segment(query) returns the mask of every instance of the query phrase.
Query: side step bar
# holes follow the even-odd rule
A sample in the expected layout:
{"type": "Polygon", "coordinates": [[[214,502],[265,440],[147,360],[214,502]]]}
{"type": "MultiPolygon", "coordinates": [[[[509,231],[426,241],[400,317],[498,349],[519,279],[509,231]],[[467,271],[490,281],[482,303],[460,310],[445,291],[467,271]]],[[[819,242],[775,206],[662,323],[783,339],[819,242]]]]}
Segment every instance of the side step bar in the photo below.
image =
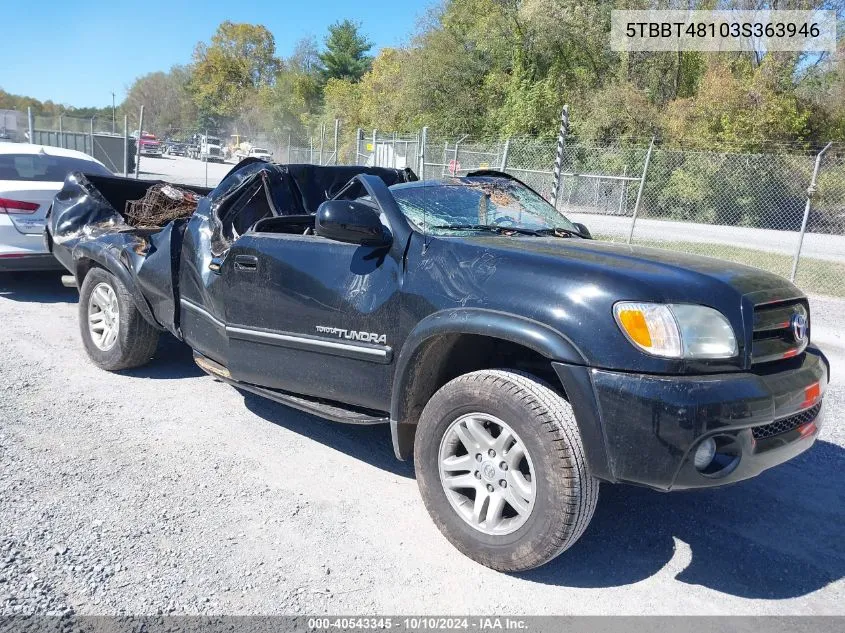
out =
{"type": "Polygon", "coordinates": [[[229,370],[224,366],[194,351],[193,355],[195,363],[204,371],[210,375],[236,387],[291,407],[332,421],[350,424],[369,425],[385,423],[389,423],[389,417],[385,414],[373,411],[300,395],[291,394],[283,391],[241,382],[232,379],[229,370]]]}

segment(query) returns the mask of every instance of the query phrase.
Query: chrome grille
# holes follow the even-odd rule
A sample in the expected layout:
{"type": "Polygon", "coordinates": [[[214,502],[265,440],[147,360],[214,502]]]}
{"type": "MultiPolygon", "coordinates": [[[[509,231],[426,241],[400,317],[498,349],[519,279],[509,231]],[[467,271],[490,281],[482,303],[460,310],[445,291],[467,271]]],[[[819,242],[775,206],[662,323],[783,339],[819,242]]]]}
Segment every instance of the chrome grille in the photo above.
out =
{"type": "Polygon", "coordinates": [[[809,310],[806,300],[794,300],[790,301],[755,306],[752,348],[752,363],[756,364],[770,362],[793,357],[803,352],[809,341],[809,335],[800,341],[796,339],[793,326],[793,320],[796,314],[804,314],[809,325],[809,310]]]}

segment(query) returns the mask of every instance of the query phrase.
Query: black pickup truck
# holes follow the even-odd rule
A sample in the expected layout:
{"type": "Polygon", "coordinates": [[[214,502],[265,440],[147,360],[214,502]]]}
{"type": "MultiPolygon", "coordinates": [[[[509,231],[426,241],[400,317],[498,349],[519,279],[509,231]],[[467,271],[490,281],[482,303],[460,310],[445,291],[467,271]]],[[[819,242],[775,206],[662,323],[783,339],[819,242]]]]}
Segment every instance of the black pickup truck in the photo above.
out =
{"type": "Polygon", "coordinates": [[[247,160],[235,167],[213,191],[194,189],[202,197],[194,214],[151,229],[129,227],[122,212],[126,201],[141,197],[151,183],[74,173],[55,199],[48,223],[47,245],[78,281],[81,337],[92,362],[110,371],[149,362],[161,331],[168,331],[192,347],[197,364],[212,376],[265,397],[340,423],[389,424],[397,458],[413,458],[422,499],[439,530],[463,553],[491,568],[513,572],[541,565],[570,547],[584,532],[596,507],[600,481],[633,483],[665,491],[716,486],[752,477],[807,450],[818,436],[829,362],[810,342],[809,303],[800,290],[786,280],[757,269],[708,258],[592,240],[585,226],[571,223],[531,189],[507,174],[489,171],[420,182],[409,170],[274,164],[247,160]]]}

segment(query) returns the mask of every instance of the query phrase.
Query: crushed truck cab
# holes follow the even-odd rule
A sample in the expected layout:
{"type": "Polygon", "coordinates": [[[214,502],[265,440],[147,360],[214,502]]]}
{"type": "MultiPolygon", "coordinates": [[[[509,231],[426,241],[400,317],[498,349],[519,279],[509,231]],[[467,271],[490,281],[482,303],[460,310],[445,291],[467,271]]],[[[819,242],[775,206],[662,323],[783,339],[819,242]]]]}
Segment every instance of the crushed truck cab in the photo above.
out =
{"type": "Polygon", "coordinates": [[[410,170],[275,164],[248,158],[233,169],[214,190],[184,187],[201,197],[194,212],[159,226],[142,226],[123,212],[127,202],[145,196],[152,183],[73,174],[54,200],[46,237],[53,254],[78,278],[81,336],[91,360],[108,371],[144,364],[152,357],[159,331],[168,331],[191,347],[199,367],[217,378],[276,401],[340,423],[390,424],[393,447],[399,459],[413,459],[423,500],[435,524],[460,551],[495,570],[516,571],[539,566],[570,547],[586,529],[597,503],[599,483],[630,483],[667,491],[723,485],[752,477],[810,448],[819,432],[830,369],[827,359],[811,342],[810,304],[792,283],[756,268],[682,253],[595,241],[583,225],[573,224],[526,185],[506,174],[482,170],[460,177],[420,181],[410,170]]]}

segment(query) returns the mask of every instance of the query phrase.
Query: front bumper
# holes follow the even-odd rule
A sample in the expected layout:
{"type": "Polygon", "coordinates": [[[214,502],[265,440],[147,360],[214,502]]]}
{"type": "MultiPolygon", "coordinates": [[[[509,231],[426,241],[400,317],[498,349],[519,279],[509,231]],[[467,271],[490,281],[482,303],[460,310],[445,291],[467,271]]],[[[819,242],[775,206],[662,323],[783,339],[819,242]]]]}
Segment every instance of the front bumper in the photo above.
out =
{"type": "Polygon", "coordinates": [[[604,480],[632,483],[665,490],[718,486],[752,477],[801,453],[813,444],[823,420],[823,397],[829,378],[829,363],[819,349],[812,347],[780,371],[693,376],[665,376],[634,374],[552,363],[572,402],[592,471],[604,480]],[[693,465],[693,453],[706,438],[714,438],[727,457],[721,470],[704,474],[693,465]],[[784,421],[777,427],[767,427],[777,421],[784,421]]]}

